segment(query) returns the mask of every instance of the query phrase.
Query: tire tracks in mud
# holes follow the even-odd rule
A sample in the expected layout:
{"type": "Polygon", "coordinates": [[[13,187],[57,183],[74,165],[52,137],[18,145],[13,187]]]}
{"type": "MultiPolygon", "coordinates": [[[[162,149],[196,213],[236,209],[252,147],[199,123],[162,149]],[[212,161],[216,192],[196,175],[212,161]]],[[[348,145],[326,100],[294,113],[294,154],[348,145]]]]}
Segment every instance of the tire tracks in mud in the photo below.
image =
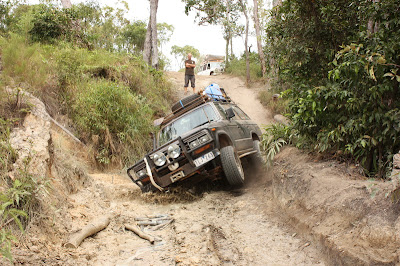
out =
{"type": "MultiPolygon", "coordinates": [[[[142,195],[137,187],[123,173],[111,173],[91,174],[92,184],[73,195],[69,212],[77,214],[70,228],[77,229],[91,218],[110,212],[114,213],[116,217],[109,227],[84,241],[79,248],[73,251],[60,250],[65,265],[81,264],[86,265],[311,265],[315,264],[324,265],[318,250],[296,235],[279,217],[279,211],[275,209],[272,197],[271,179],[267,171],[256,172],[251,169],[246,174],[246,183],[243,188],[232,190],[209,183],[195,195],[188,195],[187,191],[172,193],[157,193],[142,195]],[[160,231],[148,232],[163,240],[153,246],[146,241],[122,229],[122,225],[133,221],[135,217],[142,217],[155,214],[168,214],[174,218],[174,223],[160,231]]],[[[249,116],[260,124],[270,123],[270,115],[256,99],[256,90],[245,88],[244,82],[239,79],[222,75],[214,77],[197,77],[197,83],[204,87],[213,81],[222,85],[228,93],[249,116]]],[[[180,73],[174,73],[170,78],[178,81],[180,73]]]]}

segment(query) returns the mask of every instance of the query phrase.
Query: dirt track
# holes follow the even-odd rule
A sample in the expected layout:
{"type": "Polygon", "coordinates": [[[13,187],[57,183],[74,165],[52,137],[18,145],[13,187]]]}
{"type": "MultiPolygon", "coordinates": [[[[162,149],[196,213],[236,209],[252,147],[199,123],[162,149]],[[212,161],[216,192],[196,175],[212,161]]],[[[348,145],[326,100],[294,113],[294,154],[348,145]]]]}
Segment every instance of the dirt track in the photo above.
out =
{"type": "MultiPolygon", "coordinates": [[[[276,157],[273,170],[255,171],[246,167],[246,185],[238,190],[230,190],[217,183],[206,182],[194,188],[194,192],[172,190],[168,193],[143,194],[128,178],[124,171],[86,174],[93,162],[88,156],[90,147],[75,142],[57,126],[43,127],[39,125],[49,125],[43,117],[46,111],[40,103],[32,112],[31,118],[24,121],[24,131],[13,133],[15,143],[33,146],[36,175],[48,174],[50,185],[47,193],[42,194],[24,235],[13,249],[16,265],[310,265],[314,264],[349,265],[398,265],[400,260],[400,222],[399,191],[397,182],[370,181],[360,174],[357,167],[346,162],[322,160],[291,147],[286,148],[276,157]],[[154,245],[124,229],[124,224],[135,224],[135,218],[162,214],[169,215],[175,221],[161,230],[147,231],[158,239],[154,245]],[[113,218],[106,229],[88,238],[75,250],[63,247],[70,234],[78,231],[92,220],[96,221],[100,216],[112,214],[113,218]],[[40,141],[44,136],[31,128],[33,122],[51,136],[50,141],[40,141]]],[[[198,88],[203,88],[213,81],[225,88],[234,101],[262,126],[271,122],[271,116],[256,99],[258,87],[247,89],[240,79],[227,76],[207,77],[197,77],[198,88]]],[[[176,87],[176,95],[183,96],[182,73],[167,73],[176,87]]],[[[0,265],[7,263],[0,258],[0,265]]]]}
{"type": "MultiPolygon", "coordinates": [[[[85,240],[77,250],[66,250],[60,247],[58,251],[60,259],[66,264],[115,265],[275,265],[297,265],[324,264],[318,251],[308,242],[300,238],[280,219],[272,201],[271,178],[266,170],[256,173],[248,169],[246,186],[239,190],[231,191],[221,188],[199,188],[203,191],[194,195],[184,191],[170,194],[156,194],[143,196],[140,191],[123,173],[95,174],[90,175],[93,179],[92,184],[69,197],[70,231],[75,231],[99,215],[113,213],[115,217],[107,229],[85,240]],[[162,230],[149,232],[163,240],[153,245],[122,228],[124,223],[134,223],[134,218],[154,214],[169,214],[174,218],[174,222],[162,230]]],[[[223,75],[214,77],[197,77],[198,87],[204,87],[213,81],[223,86],[231,97],[256,121],[261,125],[270,123],[270,115],[256,99],[256,89],[246,89],[242,80],[223,75]]],[[[180,84],[183,77],[181,73],[170,73],[171,80],[176,82],[178,93],[182,93],[180,84]]],[[[49,258],[46,263],[53,263],[53,259],[49,258]]]]}

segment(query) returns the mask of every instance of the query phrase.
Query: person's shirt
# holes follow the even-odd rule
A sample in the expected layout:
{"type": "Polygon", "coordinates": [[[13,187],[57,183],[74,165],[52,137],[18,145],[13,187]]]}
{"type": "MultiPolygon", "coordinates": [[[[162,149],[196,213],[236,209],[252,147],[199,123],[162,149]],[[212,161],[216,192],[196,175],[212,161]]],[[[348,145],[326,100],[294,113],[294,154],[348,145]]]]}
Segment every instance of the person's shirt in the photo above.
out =
{"type": "Polygon", "coordinates": [[[185,65],[186,69],[185,70],[185,75],[194,75],[194,68],[192,67],[186,67],[186,63],[187,64],[195,64],[195,61],[191,60],[185,60],[185,65]]]}

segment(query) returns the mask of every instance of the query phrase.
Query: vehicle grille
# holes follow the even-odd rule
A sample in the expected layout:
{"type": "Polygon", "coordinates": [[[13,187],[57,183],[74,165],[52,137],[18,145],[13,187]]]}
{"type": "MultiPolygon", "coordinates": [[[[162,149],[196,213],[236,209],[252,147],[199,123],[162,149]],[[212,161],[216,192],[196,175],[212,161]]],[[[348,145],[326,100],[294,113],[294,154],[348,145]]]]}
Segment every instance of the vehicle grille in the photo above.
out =
{"type": "Polygon", "coordinates": [[[146,165],[144,161],[142,160],[139,164],[135,166],[133,170],[136,172],[137,172],[147,167],[146,166],[146,165]]]}
{"type": "Polygon", "coordinates": [[[192,150],[191,149],[189,144],[194,141],[197,140],[198,140],[202,137],[206,135],[209,135],[207,131],[203,130],[198,132],[193,135],[192,135],[185,139],[183,141],[188,151],[192,150]]]}

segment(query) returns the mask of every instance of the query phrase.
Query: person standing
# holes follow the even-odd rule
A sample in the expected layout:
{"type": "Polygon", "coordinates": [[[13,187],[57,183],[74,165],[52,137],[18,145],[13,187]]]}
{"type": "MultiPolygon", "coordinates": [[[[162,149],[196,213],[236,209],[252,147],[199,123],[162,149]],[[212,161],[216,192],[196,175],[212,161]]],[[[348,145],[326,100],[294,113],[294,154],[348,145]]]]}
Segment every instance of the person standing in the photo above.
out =
{"type": "Polygon", "coordinates": [[[188,87],[189,85],[189,80],[191,84],[191,86],[193,89],[193,93],[195,93],[195,76],[194,71],[195,65],[195,61],[192,60],[192,54],[190,53],[188,54],[188,58],[189,59],[185,60],[185,80],[184,89],[184,93],[187,94],[188,87]]]}

